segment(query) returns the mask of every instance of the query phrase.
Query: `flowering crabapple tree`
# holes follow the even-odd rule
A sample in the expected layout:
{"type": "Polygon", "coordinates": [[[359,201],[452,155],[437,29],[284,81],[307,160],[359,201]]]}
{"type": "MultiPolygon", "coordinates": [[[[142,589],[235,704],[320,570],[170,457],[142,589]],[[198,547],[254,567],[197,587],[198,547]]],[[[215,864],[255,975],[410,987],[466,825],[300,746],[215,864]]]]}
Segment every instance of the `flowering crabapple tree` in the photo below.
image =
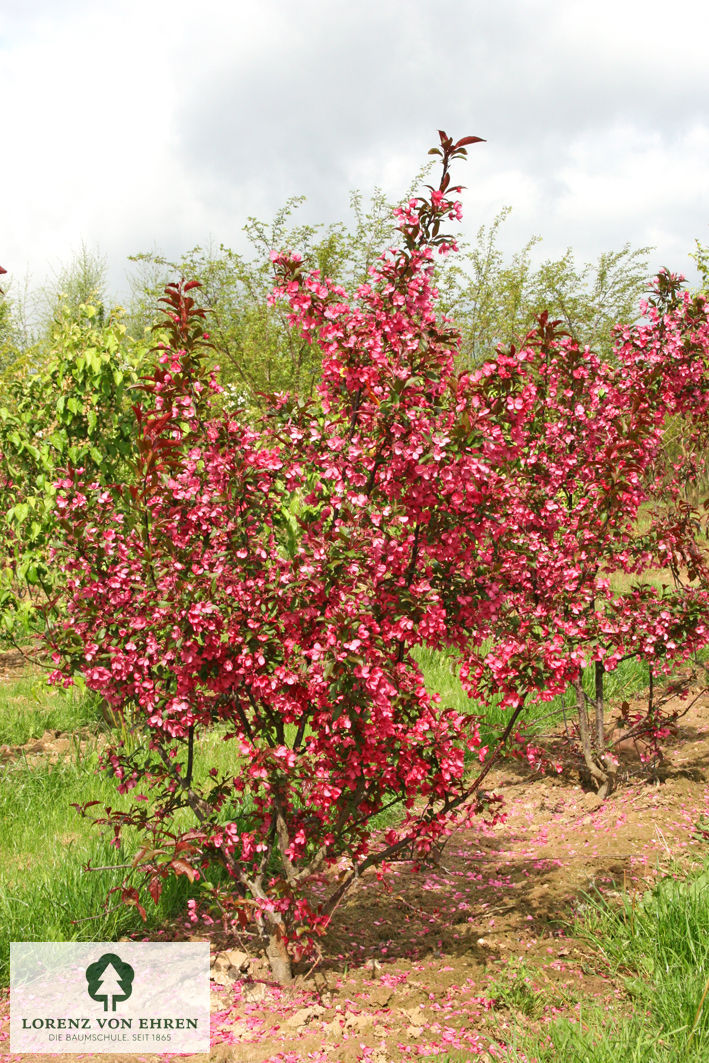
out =
{"type": "Polygon", "coordinates": [[[119,845],[136,828],[145,841],[131,859],[120,897],[144,910],[136,882],[142,878],[156,901],[168,874],[183,874],[198,882],[228,922],[257,925],[275,976],[281,981],[363,871],[405,856],[423,860],[460,820],[482,810],[481,783],[523,713],[526,696],[550,697],[574,683],[579,693],[579,735],[589,774],[603,793],[612,786],[613,768],[603,737],[603,698],[595,697],[593,731],[579,677],[586,662],[595,661],[598,677],[631,652],[661,663],[707,641],[705,571],[696,515],[681,508],[678,484],[692,464],[659,462],[665,420],[678,412],[688,414],[697,451],[706,425],[706,311],[677,293],[649,309],[650,325],[619,334],[615,360],[606,363],[565,336],[544,315],[525,342],[468,373],[456,371],[457,332],[436,314],[431,278],[435,254],[456,249],[443,227],[461,214],[449,168],[477,138],[452,139],[440,133],[440,184],[397,211],[402,247],[386,255],[352,297],[291,254],[273,253],[277,282],[273,298],[285,303],[292,324],[323,353],[322,380],[314,403],[275,395],[259,427],[243,424],[211,402],[220,385],[203,367],[209,339],[190,284],[171,285],[164,299],[168,334],[135,407],[136,445],[131,477],[112,486],[88,481],[79,467],[66,474],[58,497],[63,533],[56,552],[68,589],[66,620],[54,633],[58,681],[78,670],[130,726],[103,759],[134,803],[105,812],[119,845]],[[429,696],[412,652],[419,645],[455,648],[463,658],[462,679],[475,695],[501,694],[511,715],[491,754],[481,748],[477,724],[429,696]],[[693,583],[671,595],[640,582],[658,559],[663,567],[688,570],[693,583]],[[341,875],[317,901],[311,885],[334,863],[341,875]],[[618,571],[639,578],[630,595],[613,593],[611,579],[618,571]],[[390,807],[400,811],[398,826],[376,833],[374,817],[390,807]],[[466,747],[485,764],[472,780],[464,771],[466,747]],[[638,533],[641,506],[656,502],[649,532],[638,533]],[[210,737],[225,748],[209,762],[210,737]]]}
{"type": "Polygon", "coordinates": [[[158,345],[156,368],[141,384],[143,398],[135,407],[137,443],[132,476],[112,487],[84,481],[80,467],[65,475],[58,496],[64,534],[55,557],[67,576],[67,618],[54,635],[58,682],[78,670],[128,724],[126,736],[105,752],[104,764],[136,799],[126,810],[106,810],[118,846],[128,827],[144,837],[120,891],[123,901],[143,907],[134,881],[142,876],[156,902],[166,875],[178,873],[200,882],[228,921],[256,924],[275,977],[285,982],[292,964],[363,871],[406,854],[421,861],[462,817],[481,810],[479,782],[464,775],[464,751],[481,745],[475,723],[429,696],[411,651],[418,645],[466,644],[473,606],[450,608],[470,566],[477,569],[476,544],[493,509],[488,464],[477,456],[487,429],[486,414],[466,414],[466,435],[457,440],[456,334],[448,322],[437,322],[430,279],[435,254],[455,246],[441,228],[460,213],[449,170],[477,138],[452,139],[440,133],[441,181],[398,212],[403,248],[385,256],[353,298],[318,274],[305,275],[297,255],[273,255],[279,281],[274,298],[286,300],[293,322],[325,352],[317,404],[277,395],[258,430],[211,406],[219,383],[202,368],[209,341],[189,283],[168,286],[164,300],[170,343],[158,345]],[[317,904],[309,887],[318,874],[343,859],[340,878],[317,904]],[[374,834],[373,817],[391,806],[402,810],[398,826],[374,834]],[[222,740],[226,753],[208,765],[202,750],[210,733],[222,740]],[[220,865],[227,879],[210,873],[220,865]]]}
{"type": "Polygon", "coordinates": [[[502,692],[506,703],[517,706],[532,689],[546,699],[575,686],[579,742],[588,777],[602,797],[613,787],[619,761],[606,741],[604,674],[629,657],[642,658],[649,666],[650,689],[647,713],[631,713],[626,702],[617,741],[642,735],[651,756],[671,724],[653,697],[653,678],[709,642],[709,569],[703,539],[705,518],[686,501],[684,487],[695,478],[707,446],[709,397],[709,311],[706,300],[682,291],[680,279],[661,272],[642,325],[617,329],[613,359],[605,361],[564,334],[545,314],[518,350],[513,347],[479,369],[467,382],[473,397],[491,410],[494,429],[509,445],[497,467],[497,527],[480,552],[486,566],[473,598],[497,601],[486,620],[478,615],[478,630],[487,640],[486,649],[467,656],[462,678],[479,698],[502,692]],[[665,460],[667,428],[679,414],[685,429],[684,450],[670,463],[665,460]],[[595,690],[589,697],[581,680],[581,668],[593,662],[595,690]],[[664,569],[669,586],[655,586],[651,579],[664,569]]]}

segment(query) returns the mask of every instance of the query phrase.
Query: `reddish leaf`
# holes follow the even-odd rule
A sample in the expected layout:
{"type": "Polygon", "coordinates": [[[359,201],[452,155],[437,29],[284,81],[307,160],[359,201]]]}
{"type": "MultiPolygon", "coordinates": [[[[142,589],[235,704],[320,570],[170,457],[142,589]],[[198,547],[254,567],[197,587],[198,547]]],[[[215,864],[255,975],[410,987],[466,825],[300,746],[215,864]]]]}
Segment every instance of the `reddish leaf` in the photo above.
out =
{"type": "Polygon", "coordinates": [[[157,905],[162,892],[163,884],[159,875],[153,875],[150,879],[148,887],[149,892],[155,904],[157,905]]]}
{"type": "Polygon", "coordinates": [[[122,889],[121,897],[123,902],[127,905],[136,907],[143,921],[147,921],[147,915],[145,909],[141,903],[136,888],[128,887],[122,889]]]}
{"type": "Polygon", "coordinates": [[[196,877],[197,877],[195,869],[185,861],[180,859],[175,859],[170,862],[170,867],[179,875],[184,875],[188,878],[190,882],[194,882],[196,877]]]}

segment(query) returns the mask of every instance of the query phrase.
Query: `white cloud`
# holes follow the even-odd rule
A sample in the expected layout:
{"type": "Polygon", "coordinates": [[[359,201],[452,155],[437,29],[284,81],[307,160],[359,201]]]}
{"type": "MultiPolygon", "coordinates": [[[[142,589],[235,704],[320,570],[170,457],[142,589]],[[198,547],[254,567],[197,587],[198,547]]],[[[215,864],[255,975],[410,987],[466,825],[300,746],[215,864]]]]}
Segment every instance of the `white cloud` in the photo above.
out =
{"type": "Polygon", "coordinates": [[[508,202],[514,209],[504,237],[512,249],[537,232],[545,238],[539,253],[554,254],[572,244],[581,260],[624,244],[658,243],[658,261],[686,270],[694,236],[708,238],[706,176],[709,160],[709,73],[704,54],[709,18],[700,0],[687,0],[675,14],[657,1],[502,0],[493,6],[484,0],[362,0],[357,6],[314,0],[249,3],[125,0],[121,4],[83,0],[6,0],[0,15],[0,76],[7,97],[3,117],[3,224],[0,260],[19,279],[28,267],[37,280],[84,242],[108,255],[113,285],[120,285],[127,253],[157,247],[173,255],[211,237],[234,246],[247,215],[267,217],[292,194],[308,195],[307,219],[328,221],[346,215],[349,189],[382,186],[392,197],[402,192],[421,165],[438,127],[487,137],[487,144],[474,147],[464,169],[466,230],[470,235],[508,202]]]}

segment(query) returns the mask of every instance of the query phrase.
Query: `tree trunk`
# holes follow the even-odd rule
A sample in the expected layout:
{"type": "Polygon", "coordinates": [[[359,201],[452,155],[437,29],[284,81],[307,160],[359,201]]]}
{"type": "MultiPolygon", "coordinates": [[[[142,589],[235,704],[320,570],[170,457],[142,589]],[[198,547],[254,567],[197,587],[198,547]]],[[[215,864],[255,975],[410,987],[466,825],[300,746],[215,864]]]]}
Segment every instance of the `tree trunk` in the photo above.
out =
{"type": "Polygon", "coordinates": [[[595,699],[594,697],[595,709],[596,737],[597,749],[600,755],[604,755],[605,747],[604,712],[604,687],[603,678],[605,669],[602,662],[596,660],[595,665],[595,699]]]}
{"type": "Polygon", "coordinates": [[[586,696],[584,691],[581,676],[575,683],[577,707],[582,754],[592,782],[596,789],[600,798],[604,798],[608,792],[609,779],[607,773],[602,769],[594,755],[593,744],[586,704],[586,696]]]}
{"type": "Polygon", "coordinates": [[[285,985],[291,982],[293,978],[292,967],[292,961],[287,949],[284,924],[281,916],[277,913],[265,912],[263,918],[264,930],[266,937],[266,955],[274,978],[280,985],[285,985]]]}
{"type": "Polygon", "coordinates": [[[596,660],[595,665],[595,718],[596,724],[597,758],[606,776],[606,780],[599,792],[599,796],[605,797],[614,790],[617,771],[615,763],[608,757],[606,745],[604,710],[604,679],[605,669],[602,662],[596,660]]]}

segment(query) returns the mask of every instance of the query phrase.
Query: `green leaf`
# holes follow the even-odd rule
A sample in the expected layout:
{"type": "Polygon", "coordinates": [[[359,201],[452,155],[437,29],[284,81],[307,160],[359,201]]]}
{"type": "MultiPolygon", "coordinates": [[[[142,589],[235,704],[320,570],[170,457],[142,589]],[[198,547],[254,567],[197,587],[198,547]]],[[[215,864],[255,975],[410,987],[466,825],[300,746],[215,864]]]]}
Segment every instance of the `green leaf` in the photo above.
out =
{"type": "Polygon", "coordinates": [[[101,371],[102,366],[100,358],[97,351],[93,348],[88,348],[85,353],[86,359],[86,363],[93,372],[98,375],[101,371]]]}
{"type": "Polygon", "coordinates": [[[26,519],[29,514],[29,505],[25,502],[20,502],[9,511],[7,515],[9,521],[13,524],[19,525],[26,519]]]}

